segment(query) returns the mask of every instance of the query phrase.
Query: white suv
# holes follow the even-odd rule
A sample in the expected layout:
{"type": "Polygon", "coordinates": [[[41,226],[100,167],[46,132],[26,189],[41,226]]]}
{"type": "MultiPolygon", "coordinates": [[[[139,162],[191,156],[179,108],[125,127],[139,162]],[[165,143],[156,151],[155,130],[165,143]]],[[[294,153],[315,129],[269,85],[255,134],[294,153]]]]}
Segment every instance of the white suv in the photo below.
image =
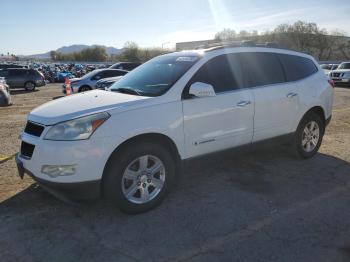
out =
{"type": "Polygon", "coordinates": [[[110,91],[96,90],[70,96],[47,103],[35,109],[29,114],[26,129],[21,133],[22,145],[16,159],[21,177],[26,173],[34,178],[38,183],[57,196],[88,198],[102,195],[117,204],[123,212],[134,213],[146,211],[159,204],[172,186],[183,160],[226,149],[255,143],[264,140],[288,138],[299,157],[308,158],[317,153],[332,112],[333,88],[315,60],[309,55],[284,49],[256,46],[222,46],[199,50],[179,52],[159,56],[140,66],[111,86],[110,91]]]}

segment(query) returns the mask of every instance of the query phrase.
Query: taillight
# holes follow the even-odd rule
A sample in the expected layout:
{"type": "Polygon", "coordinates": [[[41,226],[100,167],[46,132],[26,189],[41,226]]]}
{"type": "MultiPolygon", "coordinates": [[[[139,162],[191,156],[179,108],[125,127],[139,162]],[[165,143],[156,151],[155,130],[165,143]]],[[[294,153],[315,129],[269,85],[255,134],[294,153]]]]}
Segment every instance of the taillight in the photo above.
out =
{"type": "Polygon", "coordinates": [[[328,83],[334,88],[335,87],[335,83],[332,79],[328,79],[328,83]]]}

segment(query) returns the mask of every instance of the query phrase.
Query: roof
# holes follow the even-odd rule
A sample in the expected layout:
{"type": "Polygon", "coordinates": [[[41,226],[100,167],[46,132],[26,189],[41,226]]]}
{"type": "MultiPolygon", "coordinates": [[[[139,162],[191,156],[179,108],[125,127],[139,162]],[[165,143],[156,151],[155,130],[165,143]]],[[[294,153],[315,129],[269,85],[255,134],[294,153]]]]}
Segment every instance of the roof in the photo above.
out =
{"type": "MultiPolygon", "coordinates": [[[[281,46],[277,43],[273,42],[257,43],[249,40],[250,41],[243,41],[225,42],[221,42],[215,43],[199,46],[195,49],[204,49],[205,52],[221,49],[225,48],[244,47],[261,47],[270,48],[281,49],[290,50],[292,49],[285,48],[281,46]]],[[[291,50],[294,51],[296,51],[295,50],[291,50]]]]}

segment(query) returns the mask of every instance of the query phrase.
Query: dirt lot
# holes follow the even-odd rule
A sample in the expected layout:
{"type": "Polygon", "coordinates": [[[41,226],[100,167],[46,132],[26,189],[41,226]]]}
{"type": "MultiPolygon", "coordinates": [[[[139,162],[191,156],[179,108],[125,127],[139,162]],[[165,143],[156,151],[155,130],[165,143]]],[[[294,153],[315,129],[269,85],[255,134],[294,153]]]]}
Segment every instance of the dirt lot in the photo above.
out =
{"type": "MultiPolygon", "coordinates": [[[[250,154],[234,155],[227,153],[193,161],[183,174],[183,179],[158,209],[136,216],[125,215],[99,201],[78,206],[70,206],[57,200],[32,183],[31,179],[19,180],[13,158],[0,164],[0,261],[162,261],[166,260],[221,261],[350,261],[350,89],[336,88],[335,102],[332,122],[328,128],[320,152],[311,160],[298,160],[290,156],[285,148],[264,149],[250,154]]],[[[0,155],[10,155],[16,152],[19,146],[18,135],[25,123],[26,114],[34,107],[61,95],[59,85],[48,85],[33,93],[13,92],[14,106],[0,109],[0,155]]]]}

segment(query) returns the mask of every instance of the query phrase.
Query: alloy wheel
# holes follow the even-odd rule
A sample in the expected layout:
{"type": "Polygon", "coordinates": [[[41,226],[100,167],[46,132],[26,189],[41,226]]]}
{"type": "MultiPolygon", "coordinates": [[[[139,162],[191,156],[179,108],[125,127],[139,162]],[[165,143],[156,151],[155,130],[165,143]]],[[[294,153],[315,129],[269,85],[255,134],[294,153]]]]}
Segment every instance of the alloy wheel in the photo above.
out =
{"type": "Polygon", "coordinates": [[[316,148],[320,138],[320,129],[318,124],[314,121],[311,121],[307,123],[303,131],[302,136],[302,147],[305,152],[311,152],[316,148]]]}
{"type": "Polygon", "coordinates": [[[158,157],[151,155],[144,155],[134,160],[128,165],[123,174],[122,179],[122,191],[124,195],[130,202],[138,204],[144,204],[150,201],[156,197],[161,191],[164,185],[165,179],[165,168],[163,163],[158,157]]]}

